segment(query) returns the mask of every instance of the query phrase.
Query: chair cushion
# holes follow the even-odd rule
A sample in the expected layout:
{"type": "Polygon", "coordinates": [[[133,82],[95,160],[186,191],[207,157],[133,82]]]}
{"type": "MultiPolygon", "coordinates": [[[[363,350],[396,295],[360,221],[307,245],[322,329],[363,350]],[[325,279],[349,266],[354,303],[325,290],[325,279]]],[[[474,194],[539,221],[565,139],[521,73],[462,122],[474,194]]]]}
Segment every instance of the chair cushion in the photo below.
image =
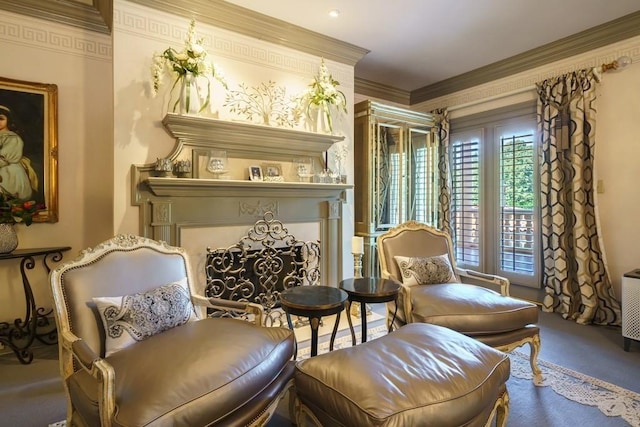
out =
{"type": "Polygon", "coordinates": [[[455,426],[484,425],[498,397],[505,389],[505,384],[510,374],[510,362],[507,355],[459,333],[439,326],[415,323],[406,325],[387,335],[357,346],[338,350],[297,362],[295,377],[296,389],[300,399],[324,425],[341,426],[455,426]]]}
{"type": "Polygon", "coordinates": [[[191,320],[197,319],[191,299],[187,283],[187,277],[179,281],[155,288],[143,293],[113,297],[93,297],[105,331],[105,356],[109,356],[114,353],[133,344],[191,320]]]}
{"type": "Polygon", "coordinates": [[[446,283],[437,285],[421,286],[411,288],[411,297],[413,321],[434,324],[449,328],[467,335],[475,335],[494,334],[516,330],[537,322],[538,318],[538,309],[534,304],[518,299],[504,296],[499,293],[481,286],[457,283],[446,283]]]}
{"type": "MultiPolygon", "coordinates": [[[[294,353],[295,343],[294,335],[289,329],[259,327],[239,319],[206,319],[187,323],[151,337],[105,358],[115,371],[116,421],[118,426],[178,425],[200,426],[214,423],[236,411],[242,411],[242,406],[258,395],[274,381],[285,368],[294,353]]],[[[89,425],[97,425],[97,387],[85,371],[78,371],[68,380],[71,395],[89,425]]]]}
{"type": "Polygon", "coordinates": [[[399,266],[403,282],[406,286],[425,285],[436,284],[456,281],[454,273],[447,254],[428,257],[416,257],[394,256],[395,260],[399,266]]]}

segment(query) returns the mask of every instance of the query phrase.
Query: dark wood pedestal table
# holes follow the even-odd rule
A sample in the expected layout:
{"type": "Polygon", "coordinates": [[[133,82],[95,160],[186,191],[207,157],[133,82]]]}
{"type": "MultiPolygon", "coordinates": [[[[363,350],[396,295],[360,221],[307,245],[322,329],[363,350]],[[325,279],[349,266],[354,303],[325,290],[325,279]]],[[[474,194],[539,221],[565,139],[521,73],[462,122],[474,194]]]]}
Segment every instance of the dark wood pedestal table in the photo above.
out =
{"type": "Polygon", "coordinates": [[[11,324],[7,322],[0,322],[0,343],[9,347],[23,364],[29,364],[33,359],[33,353],[30,348],[35,339],[45,344],[53,345],[57,343],[57,334],[55,326],[49,319],[52,310],[47,311],[41,307],[37,307],[30,281],[27,274],[27,270],[33,270],[36,265],[35,258],[41,256],[44,269],[47,274],[51,271],[48,261],[58,262],[62,260],[62,253],[70,249],[70,247],[60,247],[25,249],[19,249],[7,254],[0,254],[0,260],[20,259],[20,269],[26,306],[24,319],[18,318],[11,324]]]}
{"type": "MultiPolygon", "coordinates": [[[[316,285],[311,286],[299,286],[288,289],[280,293],[280,300],[282,308],[285,311],[289,327],[293,330],[293,325],[291,319],[291,315],[303,316],[309,318],[311,330],[311,356],[317,355],[318,339],[318,330],[321,318],[325,316],[336,314],[336,319],[330,342],[330,349],[332,352],[340,318],[340,314],[344,309],[345,303],[347,300],[347,293],[337,288],[328,286],[316,285]]],[[[297,358],[297,350],[294,359],[297,358]]]]}
{"type": "Polygon", "coordinates": [[[339,287],[348,294],[348,301],[346,305],[347,314],[352,338],[352,345],[356,345],[355,335],[350,313],[350,307],[352,302],[359,302],[361,306],[360,314],[361,318],[361,342],[367,342],[367,330],[366,307],[366,303],[384,303],[392,301],[396,301],[395,309],[392,320],[389,324],[389,330],[390,332],[397,312],[397,299],[400,290],[400,286],[396,281],[374,277],[364,277],[362,278],[352,278],[341,281],[339,287]]]}

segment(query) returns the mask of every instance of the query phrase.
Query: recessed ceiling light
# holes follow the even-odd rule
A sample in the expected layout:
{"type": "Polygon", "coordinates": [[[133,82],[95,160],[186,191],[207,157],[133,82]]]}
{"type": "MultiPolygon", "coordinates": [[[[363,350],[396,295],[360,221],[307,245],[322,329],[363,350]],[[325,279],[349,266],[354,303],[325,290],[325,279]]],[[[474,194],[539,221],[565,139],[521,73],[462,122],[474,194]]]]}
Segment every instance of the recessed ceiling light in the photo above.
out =
{"type": "Polygon", "coordinates": [[[338,17],[340,15],[340,11],[337,9],[331,9],[329,12],[329,16],[333,17],[334,18],[338,17]]]}

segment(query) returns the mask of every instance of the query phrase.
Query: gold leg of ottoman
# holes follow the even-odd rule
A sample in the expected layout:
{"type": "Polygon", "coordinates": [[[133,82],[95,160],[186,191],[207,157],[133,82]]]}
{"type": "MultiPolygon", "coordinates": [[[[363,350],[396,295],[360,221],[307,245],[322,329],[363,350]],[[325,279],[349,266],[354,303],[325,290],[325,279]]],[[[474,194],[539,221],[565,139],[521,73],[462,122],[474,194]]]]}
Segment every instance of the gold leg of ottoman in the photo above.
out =
{"type": "Polygon", "coordinates": [[[509,397],[508,392],[505,388],[505,390],[497,399],[493,410],[484,427],[492,427],[494,418],[495,418],[495,427],[505,427],[507,422],[509,411],[509,397]]]}
{"type": "Polygon", "coordinates": [[[307,427],[307,421],[311,421],[316,427],[323,427],[321,423],[307,406],[302,403],[296,395],[294,406],[295,418],[297,427],[307,427]]]}

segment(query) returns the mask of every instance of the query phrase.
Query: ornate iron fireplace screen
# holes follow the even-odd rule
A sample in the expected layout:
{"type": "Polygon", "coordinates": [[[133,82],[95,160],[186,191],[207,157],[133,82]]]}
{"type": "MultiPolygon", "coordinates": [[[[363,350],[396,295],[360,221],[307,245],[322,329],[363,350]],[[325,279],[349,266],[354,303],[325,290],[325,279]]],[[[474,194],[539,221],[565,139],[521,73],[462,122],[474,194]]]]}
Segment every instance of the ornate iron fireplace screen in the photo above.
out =
{"type": "MultiPolygon", "coordinates": [[[[320,266],[320,242],[300,241],[290,234],[280,221],[276,220],[271,212],[266,212],[262,219],[257,221],[244,237],[235,244],[227,248],[207,249],[205,295],[237,301],[245,301],[257,303],[265,308],[265,326],[276,326],[287,325],[281,310],[276,310],[279,306],[279,295],[281,291],[295,286],[319,284],[320,266]]],[[[209,313],[210,316],[222,315],[214,311],[209,313]]]]}

